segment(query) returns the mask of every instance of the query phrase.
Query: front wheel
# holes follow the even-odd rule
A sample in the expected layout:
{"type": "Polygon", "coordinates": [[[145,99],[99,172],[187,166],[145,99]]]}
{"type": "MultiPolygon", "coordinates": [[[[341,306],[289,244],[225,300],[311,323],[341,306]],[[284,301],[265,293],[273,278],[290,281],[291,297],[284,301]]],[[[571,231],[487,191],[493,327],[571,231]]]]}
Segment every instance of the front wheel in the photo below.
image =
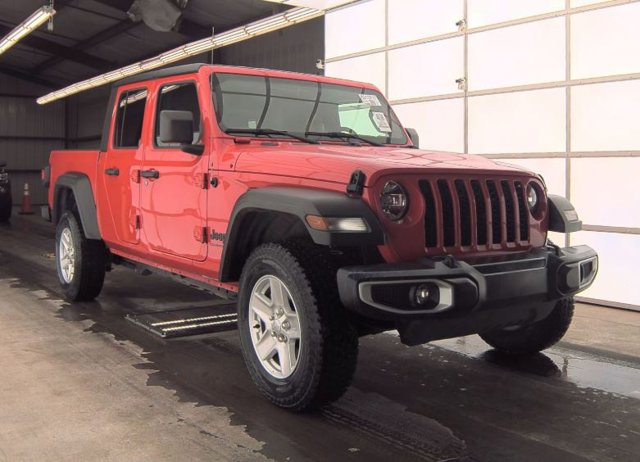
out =
{"type": "Polygon", "coordinates": [[[247,260],[241,277],[238,304],[238,323],[244,359],[252,379],[259,390],[274,404],[287,409],[299,411],[315,408],[338,399],[350,384],[357,363],[358,337],[338,299],[335,269],[325,252],[311,245],[294,243],[285,245],[266,244],[257,248],[247,260]]]}
{"type": "Polygon", "coordinates": [[[554,345],[565,335],[571,323],[574,311],[574,300],[570,297],[558,301],[549,315],[545,318],[534,323],[514,328],[504,328],[479,334],[484,341],[497,350],[510,355],[524,355],[536,353],[554,345]]]}
{"type": "Polygon", "coordinates": [[[102,289],[104,281],[106,268],[106,251],[102,241],[90,240],[85,237],[76,217],[72,212],[67,211],[61,217],[56,230],[56,263],[58,276],[65,298],[70,301],[89,301],[98,296],[102,289]]]}

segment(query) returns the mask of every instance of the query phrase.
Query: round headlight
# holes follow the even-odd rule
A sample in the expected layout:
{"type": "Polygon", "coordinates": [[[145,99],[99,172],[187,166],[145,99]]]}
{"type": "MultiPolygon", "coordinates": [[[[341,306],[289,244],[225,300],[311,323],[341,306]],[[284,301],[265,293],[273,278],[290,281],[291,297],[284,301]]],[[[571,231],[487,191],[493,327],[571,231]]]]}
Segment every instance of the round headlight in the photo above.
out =
{"type": "Polygon", "coordinates": [[[538,204],[539,199],[538,198],[538,194],[535,187],[531,184],[529,184],[527,190],[527,201],[529,209],[533,211],[536,207],[538,204]]]}
{"type": "Polygon", "coordinates": [[[380,198],[381,209],[388,218],[394,221],[400,220],[406,213],[408,208],[408,196],[406,190],[398,183],[394,181],[388,181],[383,187],[380,198]]]}

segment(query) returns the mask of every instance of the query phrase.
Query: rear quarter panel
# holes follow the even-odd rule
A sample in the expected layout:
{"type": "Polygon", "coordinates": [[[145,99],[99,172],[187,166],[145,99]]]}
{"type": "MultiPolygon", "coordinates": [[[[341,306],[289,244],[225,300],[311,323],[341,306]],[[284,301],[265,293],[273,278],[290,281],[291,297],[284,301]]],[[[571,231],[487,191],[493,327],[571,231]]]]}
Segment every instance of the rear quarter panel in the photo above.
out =
{"type": "Polygon", "coordinates": [[[97,207],[99,206],[96,200],[96,175],[99,155],[99,151],[95,150],[58,150],[51,152],[49,163],[51,170],[51,180],[48,195],[48,202],[50,207],[53,207],[55,199],[55,186],[60,176],[66,173],[80,173],[87,176],[92,186],[93,195],[97,207]]]}

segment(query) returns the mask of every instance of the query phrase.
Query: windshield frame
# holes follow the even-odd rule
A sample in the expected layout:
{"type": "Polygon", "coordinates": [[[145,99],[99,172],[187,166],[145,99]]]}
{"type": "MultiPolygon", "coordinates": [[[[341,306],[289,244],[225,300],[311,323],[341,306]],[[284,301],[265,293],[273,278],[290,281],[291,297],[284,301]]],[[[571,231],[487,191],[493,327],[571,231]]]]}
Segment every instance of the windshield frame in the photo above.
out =
{"type": "MultiPolygon", "coordinates": [[[[368,113],[379,112],[387,116],[392,129],[388,137],[377,136],[355,133],[359,136],[372,140],[371,144],[380,143],[382,147],[413,146],[411,139],[389,102],[379,89],[369,84],[329,78],[317,77],[310,75],[306,79],[304,74],[297,75],[278,75],[281,71],[243,72],[234,72],[228,68],[223,70],[212,72],[209,77],[214,113],[218,127],[223,134],[234,138],[239,135],[244,137],[259,138],[260,135],[227,133],[227,129],[239,129],[245,127],[226,127],[222,119],[224,111],[219,110],[224,107],[220,90],[221,86],[218,76],[223,75],[243,77],[251,77],[265,80],[265,95],[249,93],[251,95],[262,96],[265,100],[261,115],[256,128],[272,129],[269,127],[262,127],[261,125],[270,107],[272,96],[270,88],[271,79],[305,82],[319,86],[314,100],[308,100],[314,104],[306,124],[305,130],[297,131],[288,131],[292,134],[302,136],[307,132],[317,130],[310,130],[311,125],[317,113],[319,105],[323,103],[322,99],[322,86],[351,89],[362,94],[374,94],[381,103],[382,111],[372,111],[368,113]],[[392,140],[392,136],[396,136],[396,140],[392,140]],[[397,132],[393,129],[397,127],[397,132]]],[[[345,139],[333,138],[312,135],[312,139],[321,143],[357,145],[345,139]]],[[[282,135],[282,140],[296,142],[292,138],[282,135]]],[[[279,135],[273,135],[273,139],[277,139],[279,135]]],[[[285,97],[276,97],[274,98],[289,99],[285,97]]],[[[371,145],[367,142],[362,145],[371,145]]],[[[355,104],[346,102],[344,104],[355,104]]],[[[283,131],[288,130],[276,129],[283,131]]]]}

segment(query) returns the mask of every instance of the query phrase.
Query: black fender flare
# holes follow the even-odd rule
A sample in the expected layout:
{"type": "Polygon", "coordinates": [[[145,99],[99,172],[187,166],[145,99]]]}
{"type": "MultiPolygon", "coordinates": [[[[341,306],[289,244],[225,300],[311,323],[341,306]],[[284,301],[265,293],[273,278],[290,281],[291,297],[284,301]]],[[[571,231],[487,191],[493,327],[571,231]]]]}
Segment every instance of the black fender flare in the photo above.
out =
{"type": "Polygon", "coordinates": [[[251,189],[239,197],[233,209],[225,237],[221,265],[220,278],[222,282],[229,281],[234,256],[238,246],[238,236],[242,231],[242,219],[252,212],[259,211],[276,212],[296,216],[303,224],[314,243],[324,246],[337,247],[361,247],[382,245],[385,241],[384,231],[377,217],[366,203],[359,197],[351,197],[343,193],[332,191],[307,189],[292,187],[265,187],[267,188],[251,189]],[[322,231],[311,228],[306,220],[307,214],[326,217],[361,217],[368,223],[369,232],[346,232],[322,231]]]}
{"type": "Polygon", "coordinates": [[[86,238],[93,240],[100,240],[102,239],[98,224],[96,206],[91,184],[88,176],[82,173],[70,172],[62,175],[58,178],[55,185],[53,210],[52,212],[53,223],[56,225],[60,218],[60,213],[58,201],[60,200],[60,191],[64,188],[69,188],[74,196],[78,211],[79,216],[86,238]]]}
{"type": "Polygon", "coordinates": [[[582,230],[582,222],[579,218],[575,209],[568,199],[562,196],[549,194],[548,197],[549,219],[549,231],[552,231],[562,233],[570,233],[582,230]]]}

